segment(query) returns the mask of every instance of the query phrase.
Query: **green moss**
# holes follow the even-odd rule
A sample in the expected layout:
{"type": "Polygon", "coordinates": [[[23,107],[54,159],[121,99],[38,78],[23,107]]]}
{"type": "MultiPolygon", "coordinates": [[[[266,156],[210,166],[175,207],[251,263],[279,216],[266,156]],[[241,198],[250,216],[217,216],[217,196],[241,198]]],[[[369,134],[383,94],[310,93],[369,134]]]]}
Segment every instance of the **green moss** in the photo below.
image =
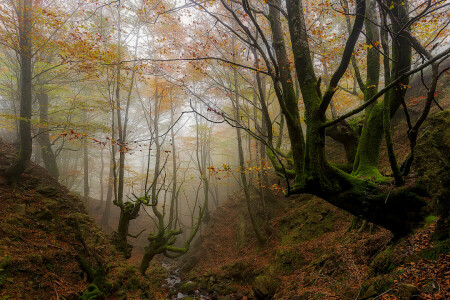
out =
{"type": "Polygon", "coordinates": [[[431,260],[435,260],[442,254],[446,254],[450,253],[450,239],[442,241],[438,242],[435,242],[433,247],[432,248],[423,250],[420,255],[423,258],[431,260]]]}
{"type": "Polygon", "coordinates": [[[192,282],[186,282],[180,285],[182,286],[179,287],[179,291],[184,294],[188,294],[192,292],[196,289],[197,285],[196,283],[192,282]]]}
{"type": "Polygon", "coordinates": [[[394,283],[394,279],[390,277],[382,276],[378,276],[363,284],[361,288],[361,293],[362,299],[368,299],[375,296],[379,295],[385,292],[391,288],[394,283]]]}
{"type": "Polygon", "coordinates": [[[425,222],[426,220],[426,224],[430,224],[436,221],[437,219],[437,217],[432,215],[431,215],[427,217],[426,216],[425,222]]]}
{"type": "Polygon", "coordinates": [[[331,231],[336,220],[336,215],[332,213],[330,207],[323,201],[313,197],[300,207],[294,210],[279,221],[282,244],[284,246],[290,246],[291,244],[314,239],[323,234],[331,231]]]}
{"type": "Polygon", "coordinates": [[[106,299],[106,298],[103,292],[94,284],[90,284],[88,287],[79,298],[79,300],[84,300],[95,299],[99,300],[106,299]]]}
{"type": "Polygon", "coordinates": [[[10,264],[12,259],[10,255],[6,256],[0,260],[0,272],[5,271],[3,270],[7,269],[10,264]]]}
{"type": "Polygon", "coordinates": [[[279,264],[280,268],[284,271],[292,272],[304,265],[305,265],[306,262],[303,256],[298,250],[294,248],[290,248],[286,247],[278,250],[275,257],[275,261],[279,264]]]}
{"type": "Polygon", "coordinates": [[[380,274],[384,274],[392,272],[397,266],[393,261],[394,256],[395,252],[395,248],[393,244],[386,249],[375,256],[371,263],[371,267],[375,273],[380,274]]]}

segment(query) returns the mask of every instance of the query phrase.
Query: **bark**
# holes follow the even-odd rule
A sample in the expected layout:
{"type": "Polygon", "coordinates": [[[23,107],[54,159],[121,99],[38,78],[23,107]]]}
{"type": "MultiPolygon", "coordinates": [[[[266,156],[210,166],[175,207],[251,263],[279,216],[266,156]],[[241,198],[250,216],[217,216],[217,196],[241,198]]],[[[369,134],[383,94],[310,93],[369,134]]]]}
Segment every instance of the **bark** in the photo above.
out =
{"type": "MultiPolygon", "coordinates": [[[[362,131],[355,161],[353,168],[353,175],[360,177],[375,178],[381,180],[383,179],[378,169],[380,149],[383,133],[383,119],[384,103],[378,103],[373,108],[368,116],[366,123],[362,131]]],[[[411,57],[412,51],[411,46],[407,39],[400,34],[395,41],[396,42],[393,46],[392,65],[392,74],[394,74],[392,80],[394,80],[410,70],[411,66],[411,57]]],[[[405,88],[392,89],[389,93],[389,98],[385,98],[383,101],[389,101],[388,104],[391,118],[395,114],[402,102],[406,92],[405,88]]],[[[392,11],[396,18],[399,20],[400,24],[393,24],[393,31],[399,31],[401,26],[409,21],[407,10],[407,5],[402,5],[400,0],[395,0],[395,5],[392,11]]],[[[401,81],[400,86],[408,86],[409,80],[409,76],[401,81]]]]}
{"type": "MultiPolygon", "coordinates": [[[[86,206],[88,201],[90,191],[89,184],[89,166],[88,147],[87,136],[84,136],[83,139],[83,182],[84,182],[83,186],[84,194],[84,200],[86,206]]],[[[87,123],[87,119],[86,112],[84,109],[83,114],[83,120],[85,124],[87,123]]]]}
{"type": "Polygon", "coordinates": [[[56,160],[56,157],[52,149],[49,135],[48,118],[48,94],[40,93],[37,97],[39,103],[40,121],[40,126],[38,134],[38,139],[40,146],[42,159],[47,170],[54,178],[59,179],[59,172],[56,160]]]}
{"type": "Polygon", "coordinates": [[[172,154],[172,165],[173,163],[172,170],[172,188],[170,208],[169,219],[169,227],[170,229],[175,228],[176,224],[174,221],[175,216],[176,218],[175,211],[175,207],[177,200],[178,193],[177,192],[177,160],[176,153],[175,134],[173,124],[174,126],[174,108],[173,99],[171,99],[171,126],[172,124],[171,132],[172,154]]]}
{"type": "Polygon", "coordinates": [[[104,226],[108,227],[109,226],[109,222],[111,207],[113,195],[113,178],[114,174],[113,164],[110,164],[110,169],[107,184],[107,191],[105,209],[102,216],[102,220],[101,222],[104,226]]]}
{"type": "MultiPolygon", "coordinates": [[[[365,86],[364,91],[364,97],[365,101],[366,101],[373,97],[378,90],[380,67],[380,56],[377,44],[379,43],[379,34],[378,25],[376,25],[377,19],[376,0],[367,0],[366,11],[365,30],[366,28],[366,43],[368,46],[366,57],[367,66],[366,71],[367,72],[365,86]]],[[[370,115],[370,113],[375,103],[365,109],[366,116],[370,115]]]]}
{"type": "Polygon", "coordinates": [[[21,0],[19,3],[18,13],[19,25],[19,44],[20,72],[20,113],[19,130],[20,146],[18,155],[14,162],[6,171],[7,180],[13,183],[16,183],[20,176],[25,170],[28,165],[31,158],[32,152],[31,122],[32,110],[32,65],[31,61],[32,57],[32,39],[31,35],[33,22],[32,17],[32,0],[21,0]]]}
{"type": "Polygon", "coordinates": [[[123,253],[125,258],[130,258],[131,254],[132,246],[128,244],[127,239],[129,231],[129,227],[130,221],[136,219],[138,215],[140,208],[141,203],[138,200],[136,203],[128,202],[124,203],[121,208],[121,213],[119,219],[118,230],[114,233],[113,237],[116,246],[119,251],[123,253]]]}
{"type": "MultiPolygon", "coordinates": [[[[244,155],[242,142],[242,138],[240,128],[236,128],[237,139],[238,143],[239,169],[242,186],[244,191],[245,199],[251,223],[258,241],[260,244],[264,244],[266,242],[266,238],[263,235],[260,229],[255,216],[251,202],[249,187],[247,180],[245,165],[244,155]]],[[[234,68],[234,83],[233,81],[234,89],[234,99],[232,99],[234,110],[235,117],[234,115],[235,120],[240,120],[240,109],[239,98],[238,81],[236,68],[234,68]]],[[[233,41],[233,49],[235,49],[234,46],[234,38],[233,41]]]]}
{"type": "MultiPolygon", "coordinates": [[[[285,119],[291,144],[294,166],[294,170],[296,174],[302,174],[303,168],[303,158],[305,149],[305,145],[298,107],[298,99],[295,91],[294,82],[292,78],[289,62],[286,51],[284,38],[280,16],[280,11],[275,7],[281,7],[280,0],[271,0],[269,3],[269,20],[271,24],[273,43],[273,48],[274,48],[278,65],[279,74],[279,81],[281,84],[283,92],[282,99],[277,99],[283,102],[281,106],[285,119]]],[[[301,178],[296,178],[297,183],[301,178]]]]}

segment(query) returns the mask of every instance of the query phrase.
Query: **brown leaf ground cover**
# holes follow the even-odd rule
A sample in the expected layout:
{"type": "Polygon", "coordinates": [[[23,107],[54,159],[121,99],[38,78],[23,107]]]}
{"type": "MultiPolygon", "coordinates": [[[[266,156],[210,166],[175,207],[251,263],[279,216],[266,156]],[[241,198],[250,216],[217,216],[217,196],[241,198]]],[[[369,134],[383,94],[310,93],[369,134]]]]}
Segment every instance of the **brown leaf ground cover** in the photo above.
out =
{"type": "Polygon", "coordinates": [[[16,156],[13,146],[0,141],[0,299],[77,299],[89,285],[89,280],[85,271],[80,264],[80,257],[86,259],[94,269],[101,265],[108,270],[107,280],[111,284],[108,299],[120,299],[125,293],[129,299],[164,299],[163,292],[159,287],[164,274],[155,274],[155,281],[151,282],[141,276],[134,266],[130,266],[115,250],[107,237],[87,214],[80,199],[73,195],[64,187],[60,185],[41,167],[31,164],[15,188],[8,184],[3,174],[4,170],[16,156]]]}

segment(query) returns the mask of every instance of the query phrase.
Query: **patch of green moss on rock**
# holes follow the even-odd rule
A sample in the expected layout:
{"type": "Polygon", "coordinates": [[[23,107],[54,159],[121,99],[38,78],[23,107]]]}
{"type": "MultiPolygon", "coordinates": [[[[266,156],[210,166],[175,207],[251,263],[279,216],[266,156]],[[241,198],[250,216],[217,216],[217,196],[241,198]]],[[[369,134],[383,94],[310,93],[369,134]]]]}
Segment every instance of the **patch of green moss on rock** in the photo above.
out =
{"type": "Polygon", "coordinates": [[[435,260],[442,254],[446,254],[450,253],[450,239],[447,239],[447,240],[436,242],[435,241],[434,246],[428,249],[423,250],[420,255],[423,258],[431,260],[435,260]]]}
{"type": "Polygon", "coordinates": [[[298,269],[306,264],[306,262],[302,254],[296,248],[292,247],[285,247],[278,249],[275,256],[275,260],[279,265],[281,269],[285,271],[292,272],[297,269],[298,269]]]}
{"type": "Polygon", "coordinates": [[[390,277],[380,276],[378,276],[365,283],[362,285],[360,294],[362,299],[368,299],[375,296],[379,295],[385,292],[391,288],[394,283],[394,279],[390,277]]]}
{"type": "Polygon", "coordinates": [[[415,158],[414,165],[416,174],[420,176],[420,180],[427,189],[433,200],[433,209],[437,215],[442,216],[438,222],[438,226],[436,234],[438,239],[444,239],[450,236],[450,164],[450,110],[447,109],[434,115],[427,120],[422,127],[423,131],[419,137],[417,143],[415,150],[415,158]]]}
{"type": "Polygon", "coordinates": [[[395,252],[395,248],[393,244],[386,249],[375,256],[371,263],[371,267],[373,271],[377,274],[384,274],[392,272],[397,266],[393,261],[394,256],[395,252]]]}
{"type": "Polygon", "coordinates": [[[103,292],[94,284],[90,284],[88,287],[79,298],[79,300],[88,300],[92,299],[101,300],[105,300],[106,298],[103,292]]]}
{"type": "Polygon", "coordinates": [[[197,286],[197,284],[193,282],[186,282],[180,285],[182,286],[179,287],[179,291],[184,294],[189,294],[195,290],[197,286]]]}
{"type": "Polygon", "coordinates": [[[332,231],[334,225],[336,220],[336,216],[332,211],[329,205],[324,202],[324,201],[314,197],[300,207],[294,210],[286,216],[280,219],[280,231],[282,239],[282,245],[289,245],[293,243],[297,243],[314,239],[323,234],[332,231]]]}

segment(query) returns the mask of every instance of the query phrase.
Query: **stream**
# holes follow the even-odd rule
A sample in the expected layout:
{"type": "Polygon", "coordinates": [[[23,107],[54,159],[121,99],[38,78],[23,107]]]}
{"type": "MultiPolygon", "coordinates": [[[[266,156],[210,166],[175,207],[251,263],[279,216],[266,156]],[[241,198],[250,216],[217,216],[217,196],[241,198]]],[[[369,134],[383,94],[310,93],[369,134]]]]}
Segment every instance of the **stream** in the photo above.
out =
{"type": "Polygon", "coordinates": [[[212,299],[208,294],[203,291],[197,289],[192,292],[188,294],[184,294],[178,290],[183,283],[192,283],[192,281],[188,281],[184,282],[179,275],[180,269],[172,264],[165,261],[162,261],[161,265],[166,269],[168,273],[168,277],[166,279],[167,284],[166,287],[170,292],[169,296],[172,297],[169,299],[182,299],[185,297],[194,297],[197,299],[203,299],[207,300],[212,299]]]}

